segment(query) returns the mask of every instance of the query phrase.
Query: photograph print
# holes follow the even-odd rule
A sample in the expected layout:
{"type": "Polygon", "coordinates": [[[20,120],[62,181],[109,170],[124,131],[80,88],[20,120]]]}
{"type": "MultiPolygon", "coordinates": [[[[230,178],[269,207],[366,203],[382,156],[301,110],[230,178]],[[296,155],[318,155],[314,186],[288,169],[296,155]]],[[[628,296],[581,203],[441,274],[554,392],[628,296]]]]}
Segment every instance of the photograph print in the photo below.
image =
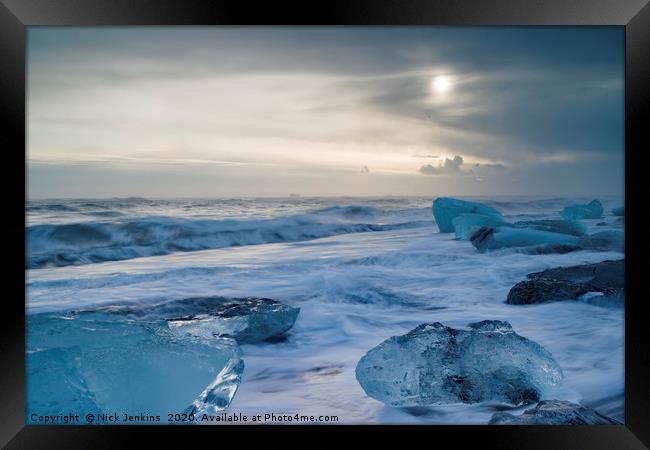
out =
{"type": "Polygon", "coordinates": [[[624,145],[625,32],[623,27],[315,27],[160,26],[154,27],[27,27],[26,372],[25,423],[35,425],[412,424],[571,425],[624,423],[625,202],[624,145]]]}

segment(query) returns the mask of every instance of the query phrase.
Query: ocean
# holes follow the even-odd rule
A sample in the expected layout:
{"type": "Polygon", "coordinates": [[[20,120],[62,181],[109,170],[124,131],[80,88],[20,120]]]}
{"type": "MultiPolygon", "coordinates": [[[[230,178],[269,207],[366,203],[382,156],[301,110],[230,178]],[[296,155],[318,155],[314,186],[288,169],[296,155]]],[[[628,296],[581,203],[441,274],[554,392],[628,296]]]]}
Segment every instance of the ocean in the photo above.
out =
{"type": "MultiPolygon", "coordinates": [[[[246,199],[155,199],[133,198],[56,200],[32,200],[27,203],[26,255],[27,287],[26,314],[30,317],[46,314],[64,316],[72,311],[115,305],[152,305],[171,300],[214,295],[229,297],[267,297],[301,309],[297,321],[282,340],[240,345],[245,367],[241,384],[227,411],[234,414],[277,414],[338,415],[337,423],[400,423],[483,424],[505,405],[486,403],[414,408],[392,408],[367,396],[355,378],[355,364],[369,350],[391,336],[404,334],[422,323],[440,322],[455,328],[486,319],[509,321],[517,333],[537,342],[550,351],[564,372],[564,382],[544,397],[577,402],[624,422],[624,309],[571,301],[522,306],[503,303],[511,287],[529,273],[549,268],[624,258],[621,252],[578,251],[562,254],[531,255],[511,248],[481,254],[467,241],[456,240],[453,233],[439,234],[430,208],[433,197],[329,198],[291,197],[246,199]]],[[[588,201],[594,198],[512,197],[472,197],[501,211],[507,221],[559,218],[559,211],[566,205],[588,201]]],[[[599,197],[605,208],[604,219],[584,220],[589,233],[622,227],[610,210],[624,203],[621,198],[599,197]]]]}

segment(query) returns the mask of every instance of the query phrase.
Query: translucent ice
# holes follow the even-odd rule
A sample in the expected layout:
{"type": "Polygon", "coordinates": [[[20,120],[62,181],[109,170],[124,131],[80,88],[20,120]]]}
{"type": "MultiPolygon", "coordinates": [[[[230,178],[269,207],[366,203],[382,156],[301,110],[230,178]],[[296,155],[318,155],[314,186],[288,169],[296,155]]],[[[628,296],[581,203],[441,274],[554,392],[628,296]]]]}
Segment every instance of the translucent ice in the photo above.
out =
{"type": "Polygon", "coordinates": [[[42,414],[74,413],[83,414],[95,411],[158,415],[164,420],[167,413],[189,410],[218,411],[228,406],[238,386],[243,367],[237,344],[231,339],[214,338],[206,340],[178,336],[172,333],[163,322],[144,324],[127,320],[115,320],[116,316],[102,313],[86,313],[67,316],[44,314],[29,316],[27,324],[27,420],[33,411],[42,414]]]}
{"type": "Polygon", "coordinates": [[[578,222],[570,220],[552,220],[535,220],[514,222],[514,226],[520,228],[529,228],[538,230],[572,235],[575,236],[583,236],[586,232],[586,227],[582,224],[578,222]]]}
{"type": "Polygon", "coordinates": [[[624,232],[619,230],[608,230],[581,237],[577,243],[583,248],[591,250],[606,251],[617,251],[624,252],[624,232]]]}
{"type": "Polygon", "coordinates": [[[513,247],[556,246],[574,246],[570,249],[577,249],[578,237],[567,234],[557,233],[526,228],[517,228],[501,227],[497,228],[483,227],[471,233],[470,239],[471,243],[481,252],[513,247]]]}
{"type": "Polygon", "coordinates": [[[453,219],[452,223],[455,233],[456,239],[463,240],[467,240],[472,232],[483,226],[493,227],[508,226],[500,217],[479,214],[467,213],[463,213],[453,219]]]}
{"type": "Polygon", "coordinates": [[[101,309],[104,311],[145,320],[165,320],[173,332],[209,338],[215,336],[235,338],[239,343],[252,343],[266,340],[280,335],[288,330],[294,325],[300,310],[272,299],[264,298],[234,298],[214,296],[174,300],[147,307],[115,306],[101,309]]]}
{"type": "Polygon", "coordinates": [[[458,216],[465,213],[478,214],[489,216],[499,219],[501,218],[501,213],[495,209],[485,205],[478,203],[444,197],[434,199],[432,206],[432,211],[440,232],[443,233],[454,232],[453,219],[458,216]]]}
{"type": "Polygon", "coordinates": [[[527,410],[522,414],[518,416],[503,412],[495,413],[489,422],[492,425],[591,425],[618,424],[620,423],[603,415],[592,409],[566,401],[556,400],[545,400],[538,403],[534,408],[527,410]]]}
{"type": "Polygon", "coordinates": [[[87,384],[82,372],[81,361],[81,349],[77,346],[72,347],[28,350],[26,354],[27,363],[26,418],[27,422],[31,422],[31,413],[34,412],[39,414],[96,413],[101,410],[87,384]]]}
{"type": "Polygon", "coordinates": [[[196,415],[203,414],[213,414],[228,407],[238,388],[241,382],[241,378],[244,368],[244,363],[242,359],[238,358],[231,358],[217,376],[199,395],[185,411],[188,414],[192,413],[196,415]]]}
{"type": "Polygon", "coordinates": [[[560,214],[565,220],[595,219],[601,218],[603,213],[603,206],[598,200],[594,200],[587,204],[581,204],[568,206],[563,209],[560,214]]]}
{"type": "Polygon", "coordinates": [[[616,216],[624,216],[625,214],[625,208],[624,206],[620,206],[612,209],[612,214],[616,216]]]}
{"type": "Polygon", "coordinates": [[[467,325],[469,329],[454,329],[438,323],[420,325],[405,335],[391,337],[369,351],[357,364],[355,376],[367,395],[388,405],[402,407],[460,403],[475,403],[485,401],[499,401],[514,405],[528,404],[538,401],[546,388],[559,384],[562,380],[562,371],[549,352],[538,344],[515,333],[508,322],[488,320],[467,325]]]}

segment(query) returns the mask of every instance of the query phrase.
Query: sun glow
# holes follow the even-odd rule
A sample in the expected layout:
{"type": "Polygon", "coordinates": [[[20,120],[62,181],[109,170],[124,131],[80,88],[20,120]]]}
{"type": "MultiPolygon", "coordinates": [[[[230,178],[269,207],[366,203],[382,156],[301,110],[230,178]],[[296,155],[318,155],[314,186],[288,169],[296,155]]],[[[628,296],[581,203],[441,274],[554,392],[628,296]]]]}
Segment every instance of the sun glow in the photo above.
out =
{"type": "Polygon", "coordinates": [[[432,79],[431,83],[431,87],[434,93],[439,94],[443,94],[451,90],[452,86],[451,80],[446,76],[437,76],[432,79]]]}

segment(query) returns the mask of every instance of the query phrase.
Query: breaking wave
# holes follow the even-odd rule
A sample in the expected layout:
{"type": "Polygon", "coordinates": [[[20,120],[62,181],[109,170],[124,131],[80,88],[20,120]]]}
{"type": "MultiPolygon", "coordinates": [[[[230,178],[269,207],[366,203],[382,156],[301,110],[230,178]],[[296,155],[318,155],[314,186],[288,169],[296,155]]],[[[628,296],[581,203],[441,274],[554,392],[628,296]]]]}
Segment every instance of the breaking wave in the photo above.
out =
{"type": "Polygon", "coordinates": [[[185,252],[248,245],[302,241],[349,233],[372,232],[429,226],[433,224],[432,220],[413,220],[394,223],[373,223],[370,219],[380,216],[381,212],[375,208],[363,206],[330,207],[310,213],[262,220],[204,220],[158,217],[106,222],[91,222],[33,225],[26,229],[27,249],[26,267],[32,269],[54,266],[62,266],[120,260],[168,254],[174,252],[185,252]]]}

